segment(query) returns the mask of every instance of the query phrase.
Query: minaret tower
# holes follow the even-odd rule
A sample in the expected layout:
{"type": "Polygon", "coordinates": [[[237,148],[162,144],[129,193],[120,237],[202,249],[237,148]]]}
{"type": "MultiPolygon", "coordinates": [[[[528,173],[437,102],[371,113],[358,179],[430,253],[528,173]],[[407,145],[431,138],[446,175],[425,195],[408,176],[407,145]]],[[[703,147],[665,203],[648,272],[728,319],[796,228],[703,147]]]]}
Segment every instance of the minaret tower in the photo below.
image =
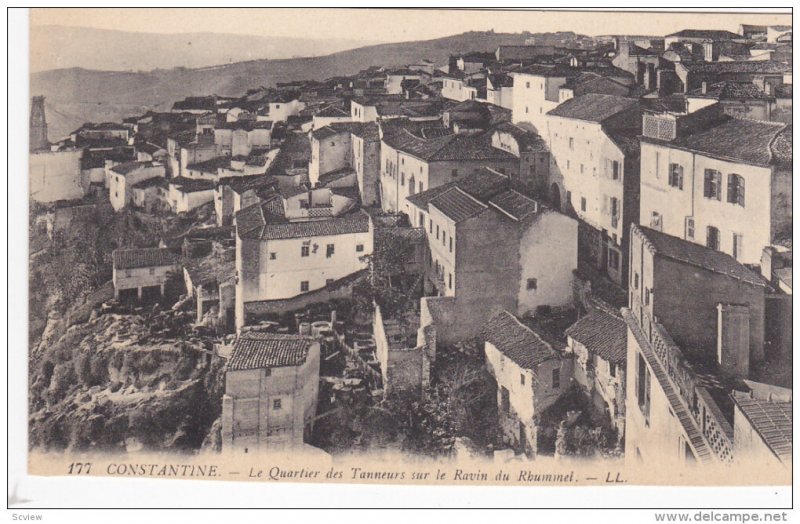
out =
{"type": "Polygon", "coordinates": [[[30,117],[30,141],[29,145],[30,151],[34,151],[49,148],[50,144],[47,137],[47,125],[45,115],[44,96],[33,96],[30,117]]]}

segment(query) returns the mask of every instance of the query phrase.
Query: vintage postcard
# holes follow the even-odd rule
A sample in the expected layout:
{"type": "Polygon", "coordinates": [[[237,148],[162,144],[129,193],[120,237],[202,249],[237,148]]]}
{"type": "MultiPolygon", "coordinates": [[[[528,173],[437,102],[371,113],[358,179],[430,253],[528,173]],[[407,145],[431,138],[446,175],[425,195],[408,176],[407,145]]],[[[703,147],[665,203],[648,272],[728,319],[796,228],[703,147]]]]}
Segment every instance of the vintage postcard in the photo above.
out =
{"type": "Polygon", "coordinates": [[[790,485],[792,468],[792,13],[730,13],[339,9],[34,9],[30,11],[28,395],[28,471],[32,475],[262,482],[513,486],[790,485]]]}

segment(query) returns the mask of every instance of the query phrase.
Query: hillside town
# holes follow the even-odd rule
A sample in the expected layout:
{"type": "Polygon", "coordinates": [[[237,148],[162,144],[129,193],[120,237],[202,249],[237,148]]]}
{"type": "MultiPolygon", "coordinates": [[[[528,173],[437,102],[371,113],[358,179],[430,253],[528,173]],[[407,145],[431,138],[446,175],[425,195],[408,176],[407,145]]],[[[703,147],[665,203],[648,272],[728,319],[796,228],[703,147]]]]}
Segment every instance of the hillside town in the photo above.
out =
{"type": "Polygon", "coordinates": [[[446,64],[424,58],[399,67],[375,64],[352,76],[313,80],[282,79],[235,96],[194,93],[162,112],[150,111],[115,122],[86,123],[65,137],[50,141],[44,97],[33,96],[30,115],[31,278],[31,446],[52,449],[208,449],[238,455],[293,450],[324,454],[387,450],[434,456],[477,455],[496,460],[534,460],[539,456],[617,459],[636,467],[671,463],[680,467],[759,464],[779,472],[792,467],[792,27],[742,25],[737,32],[688,28],[666,36],[624,35],[554,39],[453,54],[446,64]]]}

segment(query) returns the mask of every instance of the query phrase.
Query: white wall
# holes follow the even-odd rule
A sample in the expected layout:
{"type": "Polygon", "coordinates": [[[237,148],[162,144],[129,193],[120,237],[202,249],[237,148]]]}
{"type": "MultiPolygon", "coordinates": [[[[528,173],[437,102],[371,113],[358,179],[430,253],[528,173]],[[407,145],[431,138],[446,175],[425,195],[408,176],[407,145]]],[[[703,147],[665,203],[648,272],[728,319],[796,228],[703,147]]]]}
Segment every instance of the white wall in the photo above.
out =
{"type": "Polygon", "coordinates": [[[85,193],[80,163],[82,150],[56,152],[48,151],[31,153],[29,157],[30,161],[29,181],[31,198],[40,202],[48,202],[81,198],[85,193]]]}
{"type": "Polygon", "coordinates": [[[578,224],[576,220],[560,213],[549,211],[541,214],[523,234],[520,242],[520,258],[521,274],[518,301],[520,314],[535,310],[539,305],[562,306],[571,304],[573,299],[573,272],[577,267],[578,254],[577,243],[578,224]],[[527,290],[527,282],[529,278],[537,278],[537,286],[535,290],[527,290]]]}
{"type": "Polygon", "coordinates": [[[641,183],[640,220],[643,225],[649,226],[653,211],[660,213],[664,233],[705,245],[708,226],[715,226],[720,232],[720,250],[733,256],[733,233],[743,234],[743,252],[739,259],[743,263],[758,264],[764,247],[771,243],[771,169],[714,159],[675,148],[642,142],[641,153],[641,183]],[[745,180],[745,207],[727,202],[728,177],[730,173],[740,174],[745,180]],[[704,176],[706,168],[720,171],[722,181],[721,200],[704,198],[704,176]],[[683,190],[669,186],[669,167],[672,162],[683,166],[683,190]],[[686,216],[695,218],[695,229],[694,238],[686,238],[686,216]]]}

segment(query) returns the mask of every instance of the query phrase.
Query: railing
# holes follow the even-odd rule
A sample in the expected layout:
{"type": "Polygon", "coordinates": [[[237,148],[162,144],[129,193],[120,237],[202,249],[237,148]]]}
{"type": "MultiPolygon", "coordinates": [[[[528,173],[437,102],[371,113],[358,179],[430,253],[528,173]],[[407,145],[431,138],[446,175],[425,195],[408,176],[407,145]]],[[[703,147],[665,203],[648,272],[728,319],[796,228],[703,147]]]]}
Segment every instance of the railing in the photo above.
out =
{"type": "Polygon", "coordinates": [[[732,459],[732,449],[733,431],[718,406],[706,389],[701,379],[694,371],[679,348],[660,323],[651,319],[638,298],[634,296],[632,300],[632,310],[647,339],[654,354],[655,354],[685,407],[700,430],[709,447],[721,462],[729,464],[732,459]]]}

